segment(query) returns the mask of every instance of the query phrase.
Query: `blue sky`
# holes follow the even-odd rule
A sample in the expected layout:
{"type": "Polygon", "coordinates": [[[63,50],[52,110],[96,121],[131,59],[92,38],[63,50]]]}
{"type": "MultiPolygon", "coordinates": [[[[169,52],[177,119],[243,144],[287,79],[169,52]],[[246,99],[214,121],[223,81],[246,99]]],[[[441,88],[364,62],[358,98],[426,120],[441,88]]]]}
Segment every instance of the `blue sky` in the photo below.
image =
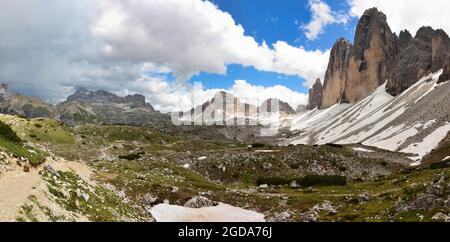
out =
{"type": "Polygon", "coordinates": [[[449,0],[433,0],[434,5],[422,0],[214,0],[207,1],[203,0],[88,0],[66,1],[44,0],[37,1],[21,0],[2,0],[0,11],[0,33],[2,37],[0,44],[0,80],[10,84],[10,91],[22,94],[41,97],[52,103],[63,101],[79,87],[95,90],[101,89],[121,95],[136,93],[143,94],[152,105],[164,112],[187,110],[191,108],[189,92],[182,89],[191,85],[179,85],[185,83],[202,82],[204,87],[202,97],[206,100],[212,98],[220,88],[252,103],[271,98],[279,98],[294,107],[308,102],[307,86],[312,84],[317,77],[323,77],[327,67],[329,51],[336,39],[344,37],[353,42],[354,29],[359,18],[367,8],[376,7],[386,14],[391,28],[396,34],[407,28],[413,34],[422,26],[432,26],[450,32],[449,0]]]}
{"type": "MultiPolygon", "coordinates": [[[[336,40],[342,36],[353,41],[354,35],[354,29],[357,23],[358,18],[351,18],[347,24],[332,24],[324,27],[324,33],[314,40],[308,40],[301,26],[311,21],[312,16],[307,0],[285,0],[281,1],[277,0],[210,0],[215,4],[223,11],[231,14],[236,23],[242,25],[245,30],[245,35],[252,36],[260,45],[264,41],[270,46],[277,41],[284,41],[293,46],[302,46],[308,50],[325,50],[330,49],[336,40]]],[[[228,70],[226,75],[207,73],[203,72],[199,75],[193,77],[189,82],[202,82],[205,88],[227,88],[233,85],[234,81],[240,79],[245,80],[253,85],[270,86],[281,84],[295,91],[306,93],[308,88],[303,85],[304,79],[294,75],[286,75],[273,72],[259,71],[252,67],[244,67],[238,64],[228,65],[228,70]]],[[[347,13],[350,7],[346,1],[329,1],[325,1],[333,11],[347,13]]]]}

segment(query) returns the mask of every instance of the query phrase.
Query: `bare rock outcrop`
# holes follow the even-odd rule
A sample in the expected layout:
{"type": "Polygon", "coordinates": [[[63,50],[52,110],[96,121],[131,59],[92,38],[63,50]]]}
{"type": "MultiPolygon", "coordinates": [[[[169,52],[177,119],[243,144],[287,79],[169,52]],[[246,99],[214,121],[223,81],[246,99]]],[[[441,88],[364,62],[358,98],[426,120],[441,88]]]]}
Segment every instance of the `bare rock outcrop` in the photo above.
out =
{"type": "Polygon", "coordinates": [[[324,107],[326,108],[331,106],[339,102],[342,98],[344,92],[345,86],[345,82],[347,78],[348,67],[350,55],[351,50],[353,46],[350,42],[342,38],[341,37],[334,45],[330,53],[330,57],[327,69],[323,86],[323,90],[320,108],[324,107]]]}
{"type": "Polygon", "coordinates": [[[117,95],[103,90],[95,91],[90,91],[81,87],[72,95],[68,97],[66,101],[62,102],[57,105],[58,113],[58,120],[71,126],[94,123],[95,124],[115,124],[120,125],[124,124],[131,125],[146,125],[158,127],[162,127],[170,122],[170,117],[161,113],[156,111],[151,104],[146,102],[145,96],[137,94],[123,97],[117,95]]]}
{"type": "Polygon", "coordinates": [[[450,55],[448,55],[444,63],[443,73],[440,77],[438,83],[440,83],[445,82],[450,80],[450,55]]]}
{"type": "Polygon", "coordinates": [[[398,43],[398,47],[400,52],[406,49],[410,44],[413,39],[412,35],[411,34],[408,30],[402,30],[404,31],[400,31],[398,43]]]}
{"type": "Polygon", "coordinates": [[[308,102],[307,109],[310,110],[321,107],[323,86],[320,79],[317,79],[314,85],[313,86],[309,91],[309,98],[308,102]]]}
{"type": "Polygon", "coordinates": [[[387,22],[386,15],[374,8],[365,11],[357,26],[352,56],[350,60],[348,76],[345,91],[344,100],[348,102],[354,102],[366,97],[371,94],[374,90],[388,79],[395,57],[398,53],[397,42],[397,38],[392,32],[387,22]]]}
{"type": "Polygon", "coordinates": [[[345,39],[339,39],[332,48],[323,86],[320,108],[327,108],[337,103],[351,103],[362,99],[371,94],[374,90],[387,81],[386,91],[395,97],[410,87],[425,75],[443,69],[445,69],[440,81],[447,81],[450,76],[449,66],[450,46],[450,37],[441,29],[435,30],[430,27],[423,27],[419,29],[414,37],[407,30],[401,31],[398,37],[392,32],[388,24],[386,15],[374,8],[366,10],[360,19],[357,26],[353,45],[345,39]]]}
{"type": "Polygon", "coordinates": [[[366,11],[359,21],[356,30],[354,45],[343,39],[338,40],[331,51],[330,60],[325,77],[322,99],[322,107],[326,108],[340,102],[354,102],[366,97],[371,93],[380,85],[386,81],[390,74],[391,69],[398,51],[398,39],[388,25],[386,16],[375,7],[366,11]]]}
{"type": "Polygon", "coordinates": [[[258,112],[272,112],[279,111],[280,113],[289,114],[296,114],[297,112],[287,103],[275,98],[271,98],[267,100],[259,107],[258,108],[258,112]],[[279,107],[274,108],[273,109],[272,104],[274,104],[278,106],[279,107]],[[277,108],[279,110],[274,110],[277,108]]]}
{"type": "Polygon", "coordinates": [[[437,71],[443,68],[445,62],[448,58],[447,54],[450,53],[450,40],[447,34],[442,30],[435,30],[430,27],[421,27],[418,31],[415,37],[411,40],[407,46],[401,48],[391,75],[387,85],[387,92],[395,96],[403,92],[428,73],[437,71]]]}

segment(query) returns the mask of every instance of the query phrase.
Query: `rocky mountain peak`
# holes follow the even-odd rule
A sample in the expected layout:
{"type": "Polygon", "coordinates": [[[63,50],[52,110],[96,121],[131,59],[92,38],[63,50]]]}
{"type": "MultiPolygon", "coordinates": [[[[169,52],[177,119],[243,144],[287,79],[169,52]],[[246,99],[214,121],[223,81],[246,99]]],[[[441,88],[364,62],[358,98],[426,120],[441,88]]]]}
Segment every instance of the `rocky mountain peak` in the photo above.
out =
{"type": "Polygon", "coordinates": [[[385,14],[381,12],[376,8],[367,9],[357,24],[354,43],[355,47],[354,50],[363,57],[361,52],[370,48],[371,44],[375,37],[378,37],[387,44],[388,38],[393,36],[387,36],[392,34],[390,28],[387,22],[387,18],[385,14]]]}
{"type": "Polygon", "coordinates": [[[435,31],[432,27],[428,26],[424,26],[420,28],[419,29],[416,34],[415,38],[417,39],[426,40],[430,40],[434,34],[435,32],[435,31]]]}
{"type": "Polygon", "coordinates": [[[303,104],[299,105],[298,105],[296,109],[296,112],[299,113],[303,113],[307,111],[308,110],[306,105],[301,105],[303,104]]]}
{"type": "Polygon", "coordinates": [[[318,78],[315,83],[309,91],[309,98],[308,102],[307,109],[310,110],[321,107],[322,98],[322,94],[323,88],[321,80],[318,78]]]}
{"type": "Polygon", "coordinates": [[[0,94],[4,94],[8,93],[9,85],[6,83],[1,83],[0,86],[0,94]]]}
{"type": "Polygon", "coordinates": [[[434,30],[432,27],[426,26],[420,28],[413,39],[409,43],[407,47],[402,49],[397,57],[387,85],[387,92],[395,96],[401,93],[407,89],[428,73],[437,71],[444,68],[450,52],[450,40],[447,34],[442,29],[434,30]]]}
{"type": "MultiPolygon", "coordinates": [[[[326,108],[341,102],[354,102],[366,97],[369,95],[388,78],[393,63],[398,52],[397,44],[398,40],[397,36],[392,32],[388,24],[386,15],[375,8],[367,10],[360,19],[357,26],[353,45],[344,39],[339,39],[334,45],[330,55],[329,64],[326,73],[323,88],[322,99],[319,108],[326,108]]],[[[317,105],[312,105],[313,108],[317,105]]]]}
{"type": "Polygon", "coordinates": [[[262,105],[258,108],[258,112],[260,112],[260,110],[263,110],[267,112],[272,112],[272,104],[277,103],[278,103],[278,108],[280,113],[289,114],[293,114],[297,113],[289,104],[280,100],[276,98],[269,98],[269,99],[262,103],[262,105]]]}
{"type": "Polygon", "coordinates": [[[75,93],[71,95],[67,98],[66,102],[81,102],[97,104],[128,104],[132,108],[144,108],[150,111],[155,111],[151,104],[147,103],[145,96],[138,94],[130,95],[123,97],[121,97],[113,93],[102,90],[94,91],[90,91],[85,88],[79,88],[75,93]]]}
{"type": "Polygon", "coordinates": [[[84,101],[88,102],[105,103],[117,103],[121,101],[120,97],[112,93],[103,90],[95,91],[90,91],[84,88],[79,88],[74,94],[69,96],[66,100],[70,102],[73,101],[84,101]]]}
{"type": "Polygon", "coordinates": [[[445,82],[450,80],[450,55],[447,55],[446,59],[444,63],[443,73],[440,77],[439,81],[437,82],[440,83],[445,82]]]}
{"type": "Polygon", "coordinates": [[[322,91],[320,104],[316,97],[320,95],[319,91],[315,92],[314,87],[310,91],[310,110],[316,107],[327,108],[342,102],[353,103],[366,97],[382,84],[388,81],[386,88],[387,92],[395,96],[407,89],[422,77],[431,72],[436,72],[444,67],[450,53],[450,39],[444,30],[435,30],[431,27],[426,26],[419,29],[413,38],[408,30],[401,31],[398,37],[390,29],[386,15],[374,7],[365,11],[358,22],[353,45],[344,39],[337,40],[331,51],[322,91]]]}
{"type": "Polygon", "coordinates": [[[407,48],[411,42],[413,38],[411,34],[408,30],[402,30],[399,35],[399,39],[398,44],[399,50],[401,51],[407,48]]]}
{"type": "Polygon", "coordinates": [[[146,100],[145,96],[144,96],[140,94],[136,94],[132,95],[128,95],[124,97],[124,98],[127,103],[131,103],[144,105],[146,104],[146,100]]]}

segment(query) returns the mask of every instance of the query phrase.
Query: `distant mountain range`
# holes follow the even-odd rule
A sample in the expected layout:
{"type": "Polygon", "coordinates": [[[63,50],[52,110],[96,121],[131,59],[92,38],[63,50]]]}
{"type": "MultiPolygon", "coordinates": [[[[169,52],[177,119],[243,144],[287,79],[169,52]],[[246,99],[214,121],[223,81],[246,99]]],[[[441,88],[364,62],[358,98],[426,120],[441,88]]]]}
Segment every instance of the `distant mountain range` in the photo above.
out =
{"type": "MultiPolygon", "coordinates": [[[[149,126],[163,128],[171,127],[171,114],[163,114],[155,110],[151,104],[146,102],[145,96],[137,94],[121,97],[117,95],[103,90],[95,91],[91,91],[81,88],[71,95],[64,101],[56,105],[48,104],[40,98],[20,95],[11,93],[6,90],[0,92],[0,112],[4,113],[17,115],[28,118],[50,118],[57,119],[66,124],[73,126],[85,124],[120,124],[149,126]]],[[[276,99],[270,99],[266,101],[259,107],[240,102],[238,98],[228,93],[222,92],[218,92],[213,99],[193,109],[189,112],[181,114],[181,117],[187,118],[188,114],[200,112],[200,117],[194,117],[194,120],[199,118],[205,122],[203,112],[208,109],[213,112],[212,117],[218,117],[219,112],[225,114],[225,118],[233,115],[244,118],[256,118],[256,115],[266,109],[271,112],[271,104],[277,103],[276,105],[282,115],[293,115],[298,113],[288,104],[276,99]],[[226,97],[231,98],[235,105],[233,108],[227,107],[224,101],[226,97]],[[218,103],[219,97],[222,102],[218,103]]]]}
{"type": "Polygon", "coordinates": [[[231,94],[222,91],[215,94],[213,98],[205,103],[194,108],[187,112],[179,113],[180,120],[184,121],[202,123],[230,123],[249,124],[252,120],[254,124],[267,124],[264,119],[272,113],[276,113],[283,117],[291,116],[299,113],[292,108],[289,104],[278,99],[269,99],[265,101],[259,106],[257,106],[241,102],[239,98],[231,94]]]}
{"type": "Polygon", "coordinates": [[[67,98],[67,100],[56,105],[49,104],[37,97],[24,96],[7,92],[0,93],[0,111],[3,113],[17,115],[28,118],[50,118],[57,119],[64,123],[72,126],[91,123],[94,124],[127,124],[132,125],[155,126],[163,125],[167,126],[170,121],[169,116],[155,111],[151,104],[146,103],[144,95],[132,95],[121,97],[112,93],[104,91],[91,91],[81,88],[72,95],[67,98]]]}
{"type": "Polygon", "coordinates": [[[435,30],[430,27],[421,27],[413,38],[408,31],[402,31],[398,36],[390,30],[386,16],[375,8],[366,11],[358,23],[353,44],[344,39],[339,39],[333,47],[323,86],[321,81],[317,80],[309,92],[308,105],[293,108],[286,103],[276,99],[269,99],[259,106],[244,103],[237,97],[225,92],[219,92],[210,100],[186,112],[163,114],[155,110],[142,95],[131,95],[123,97],[104,91],[91,91],[84,89],[79,89],[65,101],[56,105],[49,104],[38,98],[9,93],[6,85],[0,86],[0,112],[18,115],[29,118],[46,117],[55,119],[72,126],[84,124],[122,124],[148,126],[169,130],[173,132],[186,132],[207,138],[217,134],[232,139],[242,140],[261,134],[261,126],[279,126],[284,132],[271,140],[283,144],[360,144],[405,153],[414,161],[419,161],[434,149],[442,146],[441,141],[445,139],[450,129],[450,39],[443,30],[435,30]],[[175,127],[171,122],[171,115],[186,123],[218,123],[257,124],[252,126],[228,126],[209,128],[203,126],[199,128],[189,126],[175,127]],[[280,111],[276,118],[272,115],[276,108],[280,111]]]}

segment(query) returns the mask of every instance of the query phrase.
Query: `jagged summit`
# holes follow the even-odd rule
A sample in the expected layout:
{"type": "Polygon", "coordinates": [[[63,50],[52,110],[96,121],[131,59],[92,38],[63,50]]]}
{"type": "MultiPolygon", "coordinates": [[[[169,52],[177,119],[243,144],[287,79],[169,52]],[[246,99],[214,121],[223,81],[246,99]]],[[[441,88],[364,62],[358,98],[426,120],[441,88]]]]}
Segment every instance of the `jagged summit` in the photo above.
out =
{"type": "Polygon", "coordinates": [[[90,91],[85,88],[79,88],[75,93],[71,95],[67,98],[66,102],[73,102],[78,101],[98,103],[126,103],[134,105],[134,107],[138,107],[147,108],[151,111],[155,111],[153,107],[148,103],[146,103],[145,96],[138,94],[130,95],[124,96],[126,97],[121,97],[113,93],[108,92],[103,90],[94,91],[90,91]]]}
{"type": "Polygon", "coordinates": [[[271,105],[275,103],[276,104],[278,104],[278,109],[280,113],[287,114],[296,114],[297,112],[287,103],[280,100],[276,98],[270,98],[264,102],[259,106],[258,111],[259,113],[261,110],[265,110],[265,112],[272,112],[272,108],[271,105]]]}
{"type": "Polygon", "coordinates": [[[432,27],[426,26],[420,28],[417,32],[414,38],[409,41],[407,47],[401,48],[399,53],[396,58],[387,86],[387,91],[392,95],[396,96],[403,92],[418,81],[421,78],[427,74],[437,71],[441,69],[445,69],[445,64],[449,57],[450,53],[450,40],[447,34],[442,30],[434,30],[432,27]]]}
{"type": "MultiPolygon", "coordinates": [[[[387,16],[376,8],[372,8],[365,11],[357,24],[354,42],[353,44],[342,38],[337,40],[332,49],[321,94],[320,88],[313,86],[310,91],[309,109],[330,107],[337,103],[353,103],[366,97],[387,80],[386,91],[395,97],[406,90],[424,76],[442,69],[448,69],[447,64],[450,54],[450,40],[447,34],[441,29],[435,30],[431,27],[425,26],[419,29],[414,37],[406,30],[400,32],[398,36],[390,30],[387,16]],[[322,96],[319,103],[317,96],[322,96]]],[[[448,71],[444,71],[443,80],[445,80],[448,71]]]]}
{"type": "Polygon", "coordinates": [[[411,42],[413,38],[411,34],[408,30],[402,30],[399,35],[398,46],[398,47],[400,51],[404,50],[408,47],[411,42]]]}
{"type": "Polygon", "coordinates": [[[321,80],[318,78],[313,86],[309,91],[309,98],[308,102],[307,109],[311,110],[316,108],[321,107],[322,98],[323,86],[321,80]]]}
{"type": "Polygon", "coordinates": [[[59,120],[70,125],[76,125],[88,123],[113,124],[153,125],[160,123],[164,123],[168,122],[169,118],[155,111],[152,105],[146,102],[145,96],[139,94],[129,95],[122,97],[110,92],[102,90],[94,91],[87,90],[86,88],[79,88],[76,92],[68,97],[67,100],[57,105],[59,113],[59,120]]]}

